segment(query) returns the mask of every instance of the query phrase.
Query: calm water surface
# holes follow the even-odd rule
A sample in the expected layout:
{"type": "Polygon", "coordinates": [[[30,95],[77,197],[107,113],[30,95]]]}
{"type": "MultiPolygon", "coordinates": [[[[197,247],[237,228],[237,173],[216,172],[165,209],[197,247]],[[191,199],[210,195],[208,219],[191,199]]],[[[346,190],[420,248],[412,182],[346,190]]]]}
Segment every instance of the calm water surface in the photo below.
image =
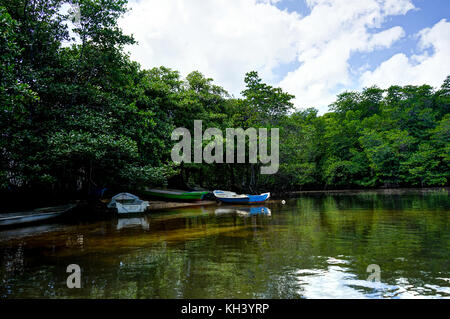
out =
{"type": "Polygon", "coordinates": [[[450,205],[447,190],[399,195],[370,193],[357,194],[307,195],[288,200],[285,205],[275,202],[249,208],[213,206],[157,212],[132,218],[106,218],[94,221],[72,220],[0,231],[0,298],[339,298],[450,298],[450,247],[449,218],[450,205]],[[66,285],[68,264],[78,264],[81,268],[82,288],[69,290],[66,285]],[[376,263],[381,269],[381,282],[368,281],[367,266],[376,263]]]}

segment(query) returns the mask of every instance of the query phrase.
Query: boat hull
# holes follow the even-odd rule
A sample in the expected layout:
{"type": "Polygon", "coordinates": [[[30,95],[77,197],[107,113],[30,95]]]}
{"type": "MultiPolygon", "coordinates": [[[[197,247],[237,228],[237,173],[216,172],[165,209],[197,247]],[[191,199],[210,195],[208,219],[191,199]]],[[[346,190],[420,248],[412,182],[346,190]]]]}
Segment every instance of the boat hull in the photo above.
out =
{"type": "Polygon", "coordinates": [[[0,226],[8,226],[24,224],[32,223],[41,221],[55,218],[73,209],[77,204],[70,205],[60,206],[52,208],[38,209],[34,211],[28,212],[22,212],[10,214],[5,214],[4,216],[0,216],[0,226]]]}
{"type": "Polygon", "coordinates": [[[107,207],[111,209],[115,209],[118,214],[129,214],[142,213],[146,211],[149,206],[149,202],[141,200],[138,196],[128,193],[120,193],[115,195],[108,204],[107,207]]]}
{"type": "Polygon", "coordinates": [[[264,202],[267,198],[261,199],[256,199],[252,200],[248,199],[233,199],[219,198],[220,201],[225,203],[238,204],[253,204],[260,203],[264,202]]]}
{"type": "Polygon", "coordinates": [[[265,201],[270,197],[270,193],[265,193],[258,195],[238,195],[234,193],[217,191],[214,194],[218,200],[224,203],[235,204],[256,204],[261,203],[265,201]]]}
{"type": "Polygon", "coordinates": [[[209,193],[208,191],[204,191],[182,192],[169,191],[157,190],[152,190],[149,189],[142,191],[143,194],[149,196],[162,199],[168,200],[197,201],[201,201],[205,195],[209,193]]]}
{"type": "Polygon", "coordinates": [[[131,214],[142,213],[146,211],[149,205],[150,204],[146,201],[142,201],[142,203],[138,204],[122,204],[117,202],[116,205],[117,213],[120,214],[131,214]]]}

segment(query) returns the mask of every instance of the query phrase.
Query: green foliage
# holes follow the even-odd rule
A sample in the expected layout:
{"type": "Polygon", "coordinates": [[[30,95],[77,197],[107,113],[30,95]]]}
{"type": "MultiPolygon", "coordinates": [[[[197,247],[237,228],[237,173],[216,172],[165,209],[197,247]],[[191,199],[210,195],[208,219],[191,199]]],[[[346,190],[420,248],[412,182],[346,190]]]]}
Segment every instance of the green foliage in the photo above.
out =
{"type": "Polygon", "coordinates": [[[243,191],[270,190],[295,190],[305,188],[332,188],[398,186],[435,186],[448,185],[450,168],[450,75],[437,91],[429,86],[392,86],[386,90],[375,87],[366,88],[359,92],[343,92],[331,106],[332,112],[320,116],[314,108],[293,112],[293,96],[267,84],[253,71],[245,75],[246,86],[241,98],[230,97],[226,91],[198,71],[191,72],[184,80],[177,71],[162,66],[145,71],[124,52],[124,46],[135,43],[133,36],[125,35],[116,23],[127,10],[125,0],[0,0],[0,189],[59,190],[63,192],[86,191],[93,186],[123,189],[165,184],[178,180],[178,184],[198,185],[208,188],[223,188],[243,191]],[[232,128],[280,128],[280,169],[276,175],[259,175],[260,164],[183,164],[177,168],[171,161],[170,152],[174,143],[170,138],[172,130],[178,126],[193,130],[194,119],[203,121],[203,127],[232,128]],[[61,11],[61,5],[68,2],[79,7],[79,21],[61,11]],[[74,22],[77,40],[69,38],[67,20],[74,22]]]}
{"type": "Polygon", "coordinates": [[[407,181],[414,185],[426,186],[443,185],[447,185],[450,178],[450,115],[448,113],[438,124],[434,129],[430,130],[431,137],[429,141],[423,141],[418,147],[418,149],[405,164],[408,168],[409,176],[407,177],[407,181]]]}
{"type": "Polygon", "coordinates": [[[247,88],[241,93],[245,98],[242,102],[242,110],[247,113],[245,119],[248,123],[248,127],[275,124],[282,117],[286,115],[293,107],[291,100],[294,96],[284,92],[279,88],[275,88],[263,83],[259,77],[257,72],[254,71],[247,73],[244,80],[247,88]]]}
{"type": "Polygon", "coordinates": [[[1,16],[2,37],[0,41],[2,56],[2,75],[0,100],[10,102],[2,104],[1,120],[2,138],[1,186],[6,188],[51,189],[58,188],[68,191],[79,189],[89,190],[90,185],[107,185],[111,188],[137,184],[137,180],[147,185],[165,182],[165,178],[176,172],[167,168],[169,144],[160,135],[170,131],[174,125],[160,120],[168,118],[167,113],[158,112],[166,106],[151,104],[152,97],[146,89],[148,76],[135,62],[131,62],[123,52],[124,45],[135,43],[132,37],[123,34],[117,26],[117,20],[126,10],[126,1],[96,0],[77,0],[71,2],[80,8],[80,20],[76,22],[74,31],[81,40],[63,48],[62,43],[69,41],[66,21],[71,17],[60,13],[62,1],[2,1],[1,16]],[[165,130],[153,130],[157,126],[165,130]]]}

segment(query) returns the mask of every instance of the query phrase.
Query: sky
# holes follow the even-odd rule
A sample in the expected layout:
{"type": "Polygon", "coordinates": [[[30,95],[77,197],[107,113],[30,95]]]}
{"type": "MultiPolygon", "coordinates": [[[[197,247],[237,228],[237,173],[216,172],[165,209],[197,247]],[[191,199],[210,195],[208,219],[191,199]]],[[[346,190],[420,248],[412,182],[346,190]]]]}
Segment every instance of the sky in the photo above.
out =
{"type": "Polygon", "coordinates": [[[120,21],[120,25],[126,33],[133,34],[138,44],[126,48],[132,58],[146,68],[165,66],[180,72],[183,77],[193,71],[199,71],[236,97],[245,89],[244,76],[248,71],[257,71],[264,82],[295,95],[294,104],[297,109],[316,107],[322,115],[340,92],[358,90],[375,85],[384,88],[394,85],[417,85],[428,84],[438,88],[450,72],[450,0],[164,0],[130,0],[128,6],[130,10],[120,21]]]}

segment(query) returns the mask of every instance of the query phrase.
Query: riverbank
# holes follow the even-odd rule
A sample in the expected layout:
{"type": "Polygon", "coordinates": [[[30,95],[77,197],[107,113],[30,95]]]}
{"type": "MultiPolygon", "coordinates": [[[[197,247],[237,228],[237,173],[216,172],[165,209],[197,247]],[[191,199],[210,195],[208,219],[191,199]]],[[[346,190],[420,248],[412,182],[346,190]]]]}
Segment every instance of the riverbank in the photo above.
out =
{"type": "MultiPolygon", "coordinates": [[[[261,205],[277,203],[285,198],[290,198],[306,194],[343,194],[347,195],[364,194],[397,195],[401,195],[415,193],[421,193],[425,194],[430,192],[441,191],[450,192],[450,187],[438,187],[436,188],[400,188],[396,189],[392,188],[386,189],[359,189],[337,190],[321,190],[299,191],[295,191],[283,193],[272,193],[273,195],[270,199],[260,204],[261,205]]],[[[149,204],[148,211],[152,211],[190,207],[201,206],[219,205],[219,202],[212,200],[207,200],[191,202],[160,201],[149,200],[144,197],[143,200],[148,200],[149,204]]],[[[108,200],[103,200],[104,204],[108,202],[108,200]]]]}
{"type": "Polygon", "coordinates": [[[273,196],[274,198],[289,197],[294,197],[298,195],[307,194],[340,194],[353,195],[362,193],[366,194],[401,195],[409,193],[421,193],[425,194],[431,192],[439,191],[443,191],[450,192],[450,187],[433,187],[431,188],[397,188],[375,189],[353,189],[331,190],[316,190],[298,191],[294,191],[282,193],[274,193],[273,196]]]}
{"type": "MultiPolygon", "coordinates": [[[[258,205],[264,205],[277,203],[286,198],[294,198],[301,195],[316,194],[331,194],[354,195],[360,194],[375,195],[377,194],[382,195],[391,195],[420,194],[426,194],[431,192],[442,191],[450,192],[450,187],[438,187],[434,188],[402,188],[394,189],[396,188],[382,189],[358,189],[336,190],[320,190],[300,191],[296,191],[281,193],[277,193],[273,192],[270,199],[258,205]]],[[[190,202],[164,201],[149,200],[144,197],[141,199],[149,201],[149,206],[146,211],[153,211],[184,208],[191,207],[205,206],[220,205],[220,202],[212,200],[206,200],[190,202]]],[[[106,204],[110,201],[103,198],[102,202],[106,204]]]]}
{"type": "MultiPolygon", "coordinates": [[[[78,202],[82,210],[92,210],[96,212],[102,211],[106,209],[106,204],[110,201],[109,197],[98,200],[99,199],[92,200],[86,199],[82,200],[78,198],[75,201],[72,196],[54,196],[50,199],[46,200],[40,195],[37,199],[35,196],[20,194],[10,196],[11,201],[7,201],[0,211],[0,213],[10,213],[20,211],[30,211],[40,207],[46,207],[66,204],[69,202],[78,202]],[[13,205],[7,203],[15,203],[13,205]]],[[[294,198],[303,195],[339,194],[346,195],[368,194],[391,195],[399,195],[415,193],[418,194],[426,194],[432,192],[439,191],[450,192],[450,187],[435,187],[431,188],[397,188],[375,189],[344,189],[322,190],[309,190],[299,191],[277,192],[275,191],[271,192],[271,198],[262,204],[266,204],[289,198],[294,198]]],[[[150,199],[142,196],[142,200],[148,200],[150,204],[149,211],[161,210],[200,206],[208,206],[218,204],[215,200],[206,200],[195,202],[159,201],[150,199]]]]}
{"type": "Polygon", "coordinates": [[[177,208],[195,207],[198,206],[209,206],[217,204],[217,202],[215,201],[210,201],[202,200],[204,201],[188,202],[176,202],[154,201],[149,201],[149,206],[147,210],[149,211],[162,210],[177,208]]]}

